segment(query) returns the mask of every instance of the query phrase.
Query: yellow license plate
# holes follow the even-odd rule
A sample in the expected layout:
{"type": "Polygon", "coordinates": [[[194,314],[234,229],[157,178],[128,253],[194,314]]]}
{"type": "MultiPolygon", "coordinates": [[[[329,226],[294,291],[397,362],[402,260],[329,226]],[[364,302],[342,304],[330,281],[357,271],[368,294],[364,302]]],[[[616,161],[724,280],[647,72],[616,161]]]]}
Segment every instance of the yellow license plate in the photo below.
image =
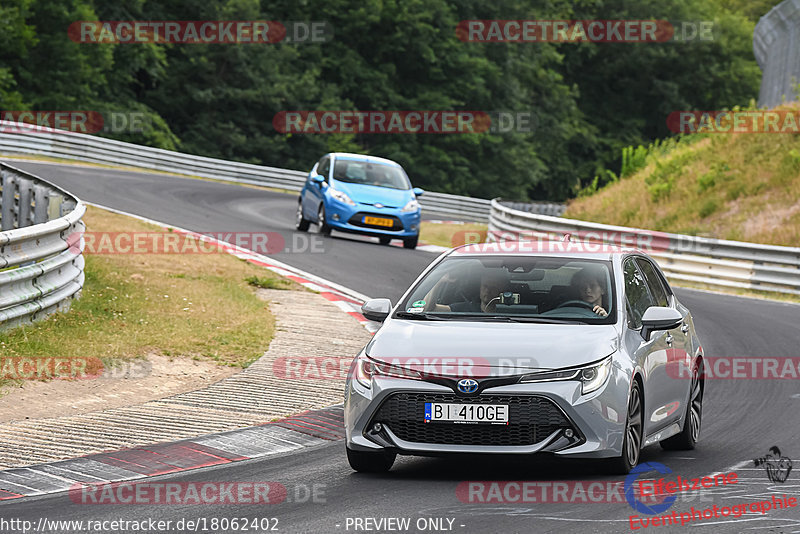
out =
{"type": "Polygon", "coordinates": [[[366,224],[388,227],[392,227],[394,223],[392,219],[389,219],[377,217],[365,216],[363,222],[366,224]]]}

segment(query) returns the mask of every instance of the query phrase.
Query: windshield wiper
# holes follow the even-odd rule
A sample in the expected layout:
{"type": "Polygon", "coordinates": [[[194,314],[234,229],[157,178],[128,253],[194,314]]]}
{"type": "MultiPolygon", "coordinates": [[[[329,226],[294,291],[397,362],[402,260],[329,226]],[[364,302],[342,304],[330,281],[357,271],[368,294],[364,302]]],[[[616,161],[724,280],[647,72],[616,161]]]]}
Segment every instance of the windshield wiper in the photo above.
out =
{"type": "Polygon", "coordinates": [[[459,314],[450,316],[451,318],[456,319],[461,318],[478,319],[488,321],[510,322],[525,323],[554,324],[572,324],[576,323],[588,324],[583,321],[577,320],[566,320],[534,317],[503,315],[494,315],[476,314],[459,314]]]}
{"type": "Polygon", "coordinates": [[[395,314],[395,317],[404,319],[419,320],[447,320],[446,318],[439,315],[423,312],[419,313],[415,313],[400,311],[395,314]]]}
{"type": "Polygon", "coordinates": [[[461,313],[435,314],[424,312],[416,313],[400,311],[395,314],[395,317],[404,319],[419,320],[453,321],[475,319],[488,322],[531,323],[538,324],[590,324],[579,319],[569,320],[533,317],[501,315],[491,315],[476,313],[461,313]]]}

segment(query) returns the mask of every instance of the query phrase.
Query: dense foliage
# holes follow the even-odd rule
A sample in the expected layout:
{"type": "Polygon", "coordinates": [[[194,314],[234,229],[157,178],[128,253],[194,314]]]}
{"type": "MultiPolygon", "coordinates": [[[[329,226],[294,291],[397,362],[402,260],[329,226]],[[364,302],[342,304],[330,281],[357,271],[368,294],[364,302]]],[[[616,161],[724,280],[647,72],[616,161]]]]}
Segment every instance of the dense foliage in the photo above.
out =
{"type": "MultiPolygon", "coordinates": [[[[148,128],[137,134],[107,134],[123,140],[204,155],[305,170],[323,153],[334,150],[366,152],[395,159],[406,167],[415,185],[428,189],[482,197],[565,198],[607,168],[618,172],[621,148],[668,136],[664,118],[673,110],[716,109],[742,104],[757,96],[760,74],[752,53],[752,30],[757,16],[750,1],[724,0],[323,0],[153,0],[4,0],[0,9],[0,110],[97,110],[105,113],[139,111],[148,114],[148,128]],[[66,30],[74,20],[234,20],[327,21],[335,30],[332,41],[319,44],[83,44],[70,41],[66,30]],[[537,125],[532,132],[442,135],[280,134],[272,128],[272,117],[284,110],[447,110],[532,111],[537,125]],[[463,19],[628,19],[632,18],[714,22],[714,40],[639,44],[547,43],[476,43],[459,41],[454,28],[463,19]]],[[[759,0],[765,11],[775,2],[759,0]]]]}

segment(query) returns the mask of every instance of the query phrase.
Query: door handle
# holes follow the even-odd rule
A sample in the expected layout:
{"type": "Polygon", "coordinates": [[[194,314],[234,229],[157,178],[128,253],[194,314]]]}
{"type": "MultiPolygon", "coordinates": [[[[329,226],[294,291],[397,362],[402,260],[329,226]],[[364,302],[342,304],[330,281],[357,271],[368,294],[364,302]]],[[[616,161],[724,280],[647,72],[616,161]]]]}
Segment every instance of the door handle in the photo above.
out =
{"type": "Polygon", "coordinates": [[[667,334],[667,335],[665,338],[666,343],[670,345],[673,343],[674,339],[672,335],[671,334],[667,334]]]}
{"type": "Polygon", "coordinates": [[[684,323],[681,327],[681,331],[685,334],[688,334],[690,328],[689,325],[684,323]]]}

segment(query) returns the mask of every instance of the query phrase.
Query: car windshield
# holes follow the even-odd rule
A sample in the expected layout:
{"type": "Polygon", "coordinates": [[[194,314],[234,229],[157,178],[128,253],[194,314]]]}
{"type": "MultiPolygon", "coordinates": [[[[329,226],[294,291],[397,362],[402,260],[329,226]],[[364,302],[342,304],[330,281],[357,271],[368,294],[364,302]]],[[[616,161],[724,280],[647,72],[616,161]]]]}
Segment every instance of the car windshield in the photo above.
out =
{"type": "Polygon", "coordinates": [[[372,162],[356,161],[344,159],[336,159],[334,167],[333,179],[343,182],[375,186],[388,188],[405,190],[411,188],[409,181],[405,173],[400,167],[372,162]]]}
{"type": "Polygon", "coordinates": [[[427,274],[414,289],[398,310],[399,317],[411,319],[515,320],[527,322],[563,322],[610,323],[615,320],[614,293],[610,262],[559,257],[494,257],[447,258],[427,274]]]}

